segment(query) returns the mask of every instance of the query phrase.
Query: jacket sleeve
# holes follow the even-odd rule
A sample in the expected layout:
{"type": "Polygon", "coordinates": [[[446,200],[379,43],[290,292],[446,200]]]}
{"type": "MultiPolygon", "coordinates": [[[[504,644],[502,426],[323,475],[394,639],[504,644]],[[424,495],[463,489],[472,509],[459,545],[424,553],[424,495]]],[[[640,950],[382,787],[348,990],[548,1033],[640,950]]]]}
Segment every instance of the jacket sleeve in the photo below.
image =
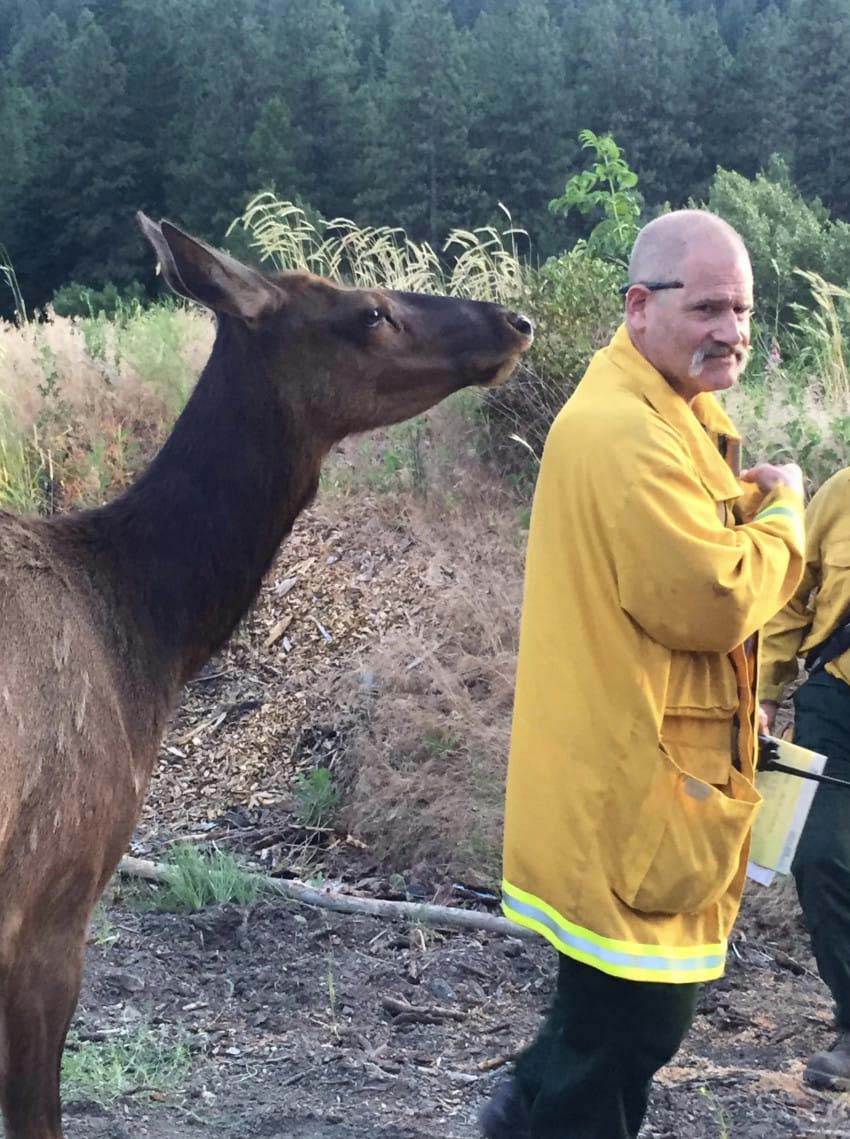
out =
{"type": "Polygon", "coordinates": [[[764,631],[759,676],[759,699],[780,702],[785,686],[796,678],[798,670],[796,660],[803,642],[811,626],[815,611],[810,605],[811,594],[818,586],[820,570],[818,565],[807,561],[800,585],[786,606],[767,623],[764,631]]]}
{"type": "Polygon", "coordinates": [[[847,515],[847,471],[842,471],[822,485],[812,499],[806,511],[806,559],[805,570],[799,586],[785,607],[767,624],[764,634],[759,681],[759,699],[780,702],[785,686],[797,677],[796,659],[810,631],[818,610],[818,592],[822,584],[824,556],[836,531],[845,532],[837,523],[847,515]]]}
{"type": "Polygon", "coordinates": [[[782,484],[765,498],[753,521],[727,528],[721,519],[722,507],[705,488],[676,433],[666,427],[646,445],[628,449],[631,483],[614,512],[613,539],[620,606],[654,640],[673,650],[729,652],[762,626],[789,600],[799,582],[803,567],[803,502],[795,492],[782,484]]]}

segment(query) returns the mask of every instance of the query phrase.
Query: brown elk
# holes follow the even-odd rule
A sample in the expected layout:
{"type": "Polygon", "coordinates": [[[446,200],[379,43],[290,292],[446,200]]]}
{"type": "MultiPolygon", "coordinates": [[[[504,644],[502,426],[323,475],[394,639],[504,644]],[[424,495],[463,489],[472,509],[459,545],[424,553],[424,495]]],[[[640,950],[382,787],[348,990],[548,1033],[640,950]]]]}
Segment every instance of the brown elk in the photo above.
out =
{"type": "Polygon", "coordinates": [[[216,341],[197,386],[162,450],[129,491],[100,509],[44,519],[0,513],[0,1098],[8,1139],[61,1138],[59,1071],[65,1036],[78,997],[86,932],[91,911],[130,839],[168,715],[185,681],[223,644],[254,598],[278,546],[317,489],[321,462],[333,444],[346,435],[413,416],[465,385],[496,383],[508,375],[533,338],[529,320],[490,303],[373,289],[346,288],[307,273],[262,274],[165,223],[156,224],[140,213],[139,222],[155,251],[164,276],[175,292],[209,306],[217,315],[216,341]]]}

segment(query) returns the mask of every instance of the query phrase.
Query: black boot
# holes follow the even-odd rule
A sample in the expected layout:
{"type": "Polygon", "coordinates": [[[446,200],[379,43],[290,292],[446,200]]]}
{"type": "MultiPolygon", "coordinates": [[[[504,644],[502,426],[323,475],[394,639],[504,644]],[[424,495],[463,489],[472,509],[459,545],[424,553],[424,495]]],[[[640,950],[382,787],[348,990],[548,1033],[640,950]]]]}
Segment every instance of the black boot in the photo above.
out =
{"type": "Polygon", "coordinates": [[[835,1040],[829,1049],[817,1053],[810,1060],[804,1072],[804,1081],[812,1087],[840,1091],[850,1091],[850,1031],[845,1030],[839,1032],[835,1040]]]}
{"type": "Polygon", "coordinates": [[[519,1081],[513,1076],[498,1086],[490,1100],[486,1103],[479,1116],[479,1124],[485,1139],[530,1139],[530,1114],[519,1081]]]}

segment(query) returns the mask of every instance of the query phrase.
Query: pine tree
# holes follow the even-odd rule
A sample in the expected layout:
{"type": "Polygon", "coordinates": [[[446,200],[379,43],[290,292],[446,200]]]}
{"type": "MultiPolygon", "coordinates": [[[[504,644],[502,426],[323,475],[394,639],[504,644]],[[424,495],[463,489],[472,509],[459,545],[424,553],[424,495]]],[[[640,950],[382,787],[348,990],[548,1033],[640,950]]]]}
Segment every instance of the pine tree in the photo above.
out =
{"type": "Polygon", "coordinates": [[[509,208],[515,221],[536,236],[552,226],[546,204],[563,187],[565,136],[574,137],[580,126],[572,121],[571,99],[565,84],[562,44],[551,21],[545,0],[500,0],[480,16],[471,39],[471,88],[474,93],[470,138],[486,159],[481,186],[487,195],[489,213],[494,214],[499,200],[509,208]]]}
{"type": "Polygon", "coordinates": [[[850,151],[846,142],[850,136],[850,102],[847,98],[847,61],[850,57],[850,0],[820,0],[815,5],[806,0],[791,0],[789,7],[789,35],[793,50],[791,58],[791,98],[795,115],[794,140],[795,180],[805,196],[820,196],[828,207],[844,217],[850,216],[850,151]]]}
{"type": "Polygon", "coordinates": [[[158,216],[166,213],[165,171],[168,161],[168,139],[170,124],[180,109],[181,90],[178,78],[176,29],[172,0],[122,0],[109,6],[109,35],[126,70],[126,104],[133,141],[141,149],[135,182],[135,206],[158,216]]]}
{"type": "Polygon", "coordinates": [[[736,94],[730,84],[733,60],[720,32],[714,12],[710,10],[688,20],[683,28],[683,39],[687,56],[686,80],[683,93],[695,127],[691,140],[695,153],[693,165],[678,172],[679,182],[670,187],[670,196],[682,204],[688,197],[705,198],[712,176],[720,163],[726,162],[730,140],[729,124],[724,115],[718,112],[719,107],[734,106],[737,119],[738,111],[736,94]]]}
{"type": "Polygon", "coordinates": [[[121,284],[132,277],[140,252],[132,223],[135,179],[140,150],[133,141],[127,111],[125,73],[108,38],[91,13],[84,9],[74,34],[56,63],[56,83],[45,95],[43,120],[44,128],[26,202],[24,206],[26,241],[17,264],[23,281],[38,284],[38,300],[43,301],[59,284],[74,279],[97,286],[111,279],[121,284]]]}
{"type": "Polygon", "coordinates": [[[723,152],[714,155],[717,164],[751,178],[766,165],[774,153],[792,154],[793,120],[791,87],[792,57],[788,22],[772,3],[766,10],[753,15],[742,36],[729,74],[723,104],[735,107],[736,130],[725,133],[723,152]]]}
{"type": "Polygon", "coordinates": [[[263,29],[252,18],[245,4],[236,5],[230,0],[182,0],[175,32],[175,64],[177,80],[177,110],[169,125],[165,145],[164,195],[167,213],[192,231],[220,244],[232,219],[240,213],[255,186],[251,184],[250,158],[246,145],[254,129],[261,105],[268,92],[268,79],[273,52],[263,29]]]}
{"type": "Polygon", "coordinates": [[[39,108],[34,96],[24,88],[14,85],[8,76],[0,73],[0,153],[3,157],[2,177],[0,177],[0,244],[6,247],[12,255],[13,264],[17,263],[17,248],[24,236],[23,204],[27,199],[38,153],[39,121],[39,108]]]}
{"type": "Polygon", "coordinates": [[[363,123],[362,108],[358,95],[358,65],[346,13],[338,0],[291,0],[271,7],[269,19],[269,40],[278,54],[272,65],[278,82],[270,93],[278,96],[289,111],[293,166],[297,173],[297,193],[326,216],[350,215],[359,178],[363,123]]]}
{"type": "Polygon", "coordinates": [[[468,126],[472,96],[461,40],[443,0],[406,0],[400,8],[388,50],[386,81],[377,93],[369,156],[369,190],[361,194],[361,209],[369,221],[401,224],[415,237],[438,243],[453,225],[468,225],[481,216],[486,201],[480,187],[482,156],[470,147],[468,126]]]}
{"type": "Polygon", "coordinates": [[[693,170],[699,166],[701,158],[693,97],[689,84],[691,58],[688,19],[668,0],[646,0],[640,5],[623,5],[613,0],[602,0],[593,6],[574,1],[564,23],[568,76],[575,90],[575,121],[599,134],[610,132],[625,152],[629,165],[640,174],[642,190],[650,202],[683,202],[690,190],[693,170]]]}
{"type": "Polygon", "coordinates": [[[57,60],[61,58],[68,41],[68,27],[54,11],[41,12],[37,6],[21,22],[20,36],[13,45],[9,55],[9,65],[10,75],[18,84],[36,92],[42,92],[53,86],[56,80],[57,60]]]}
{"type": "Polygon", "coordinates": [[[279,95],[273,95],[261,107],[253,130],[248,139],[246,148],[249,165],[250,187],[257,189],[274,189],[282,198],[291,199],[299,194],[299,181],[294,159],[294,144],[291,117],[288,107],[279,95]]]}

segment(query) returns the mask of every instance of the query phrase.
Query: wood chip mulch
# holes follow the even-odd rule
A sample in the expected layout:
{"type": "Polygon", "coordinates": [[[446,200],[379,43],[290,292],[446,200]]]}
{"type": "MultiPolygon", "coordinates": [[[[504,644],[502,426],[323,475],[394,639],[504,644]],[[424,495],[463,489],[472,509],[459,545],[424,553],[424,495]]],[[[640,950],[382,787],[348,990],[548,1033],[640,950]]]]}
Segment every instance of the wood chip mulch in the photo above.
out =
{"type": "Polygon", "coordinates": [[[296,776],[320,764],[330,767],[343,743],[338,728],[344,712],[339,703],[351,694],[356,663],[393,627],[437,620],[432,606],[422,605],[428,591],[436,588],[439,576],[433,573],[433,551],[423,549],[403,515],[387,518],[387,503],[360,496],[327,509],[320,504],[302,515],[279,553],[256,604],[224,651],[189,684],[167,732],[143,813],[142,827],[181,832],[207,826],[231,807],[250,809],[291,805],[290,789],[296,776]]]}

